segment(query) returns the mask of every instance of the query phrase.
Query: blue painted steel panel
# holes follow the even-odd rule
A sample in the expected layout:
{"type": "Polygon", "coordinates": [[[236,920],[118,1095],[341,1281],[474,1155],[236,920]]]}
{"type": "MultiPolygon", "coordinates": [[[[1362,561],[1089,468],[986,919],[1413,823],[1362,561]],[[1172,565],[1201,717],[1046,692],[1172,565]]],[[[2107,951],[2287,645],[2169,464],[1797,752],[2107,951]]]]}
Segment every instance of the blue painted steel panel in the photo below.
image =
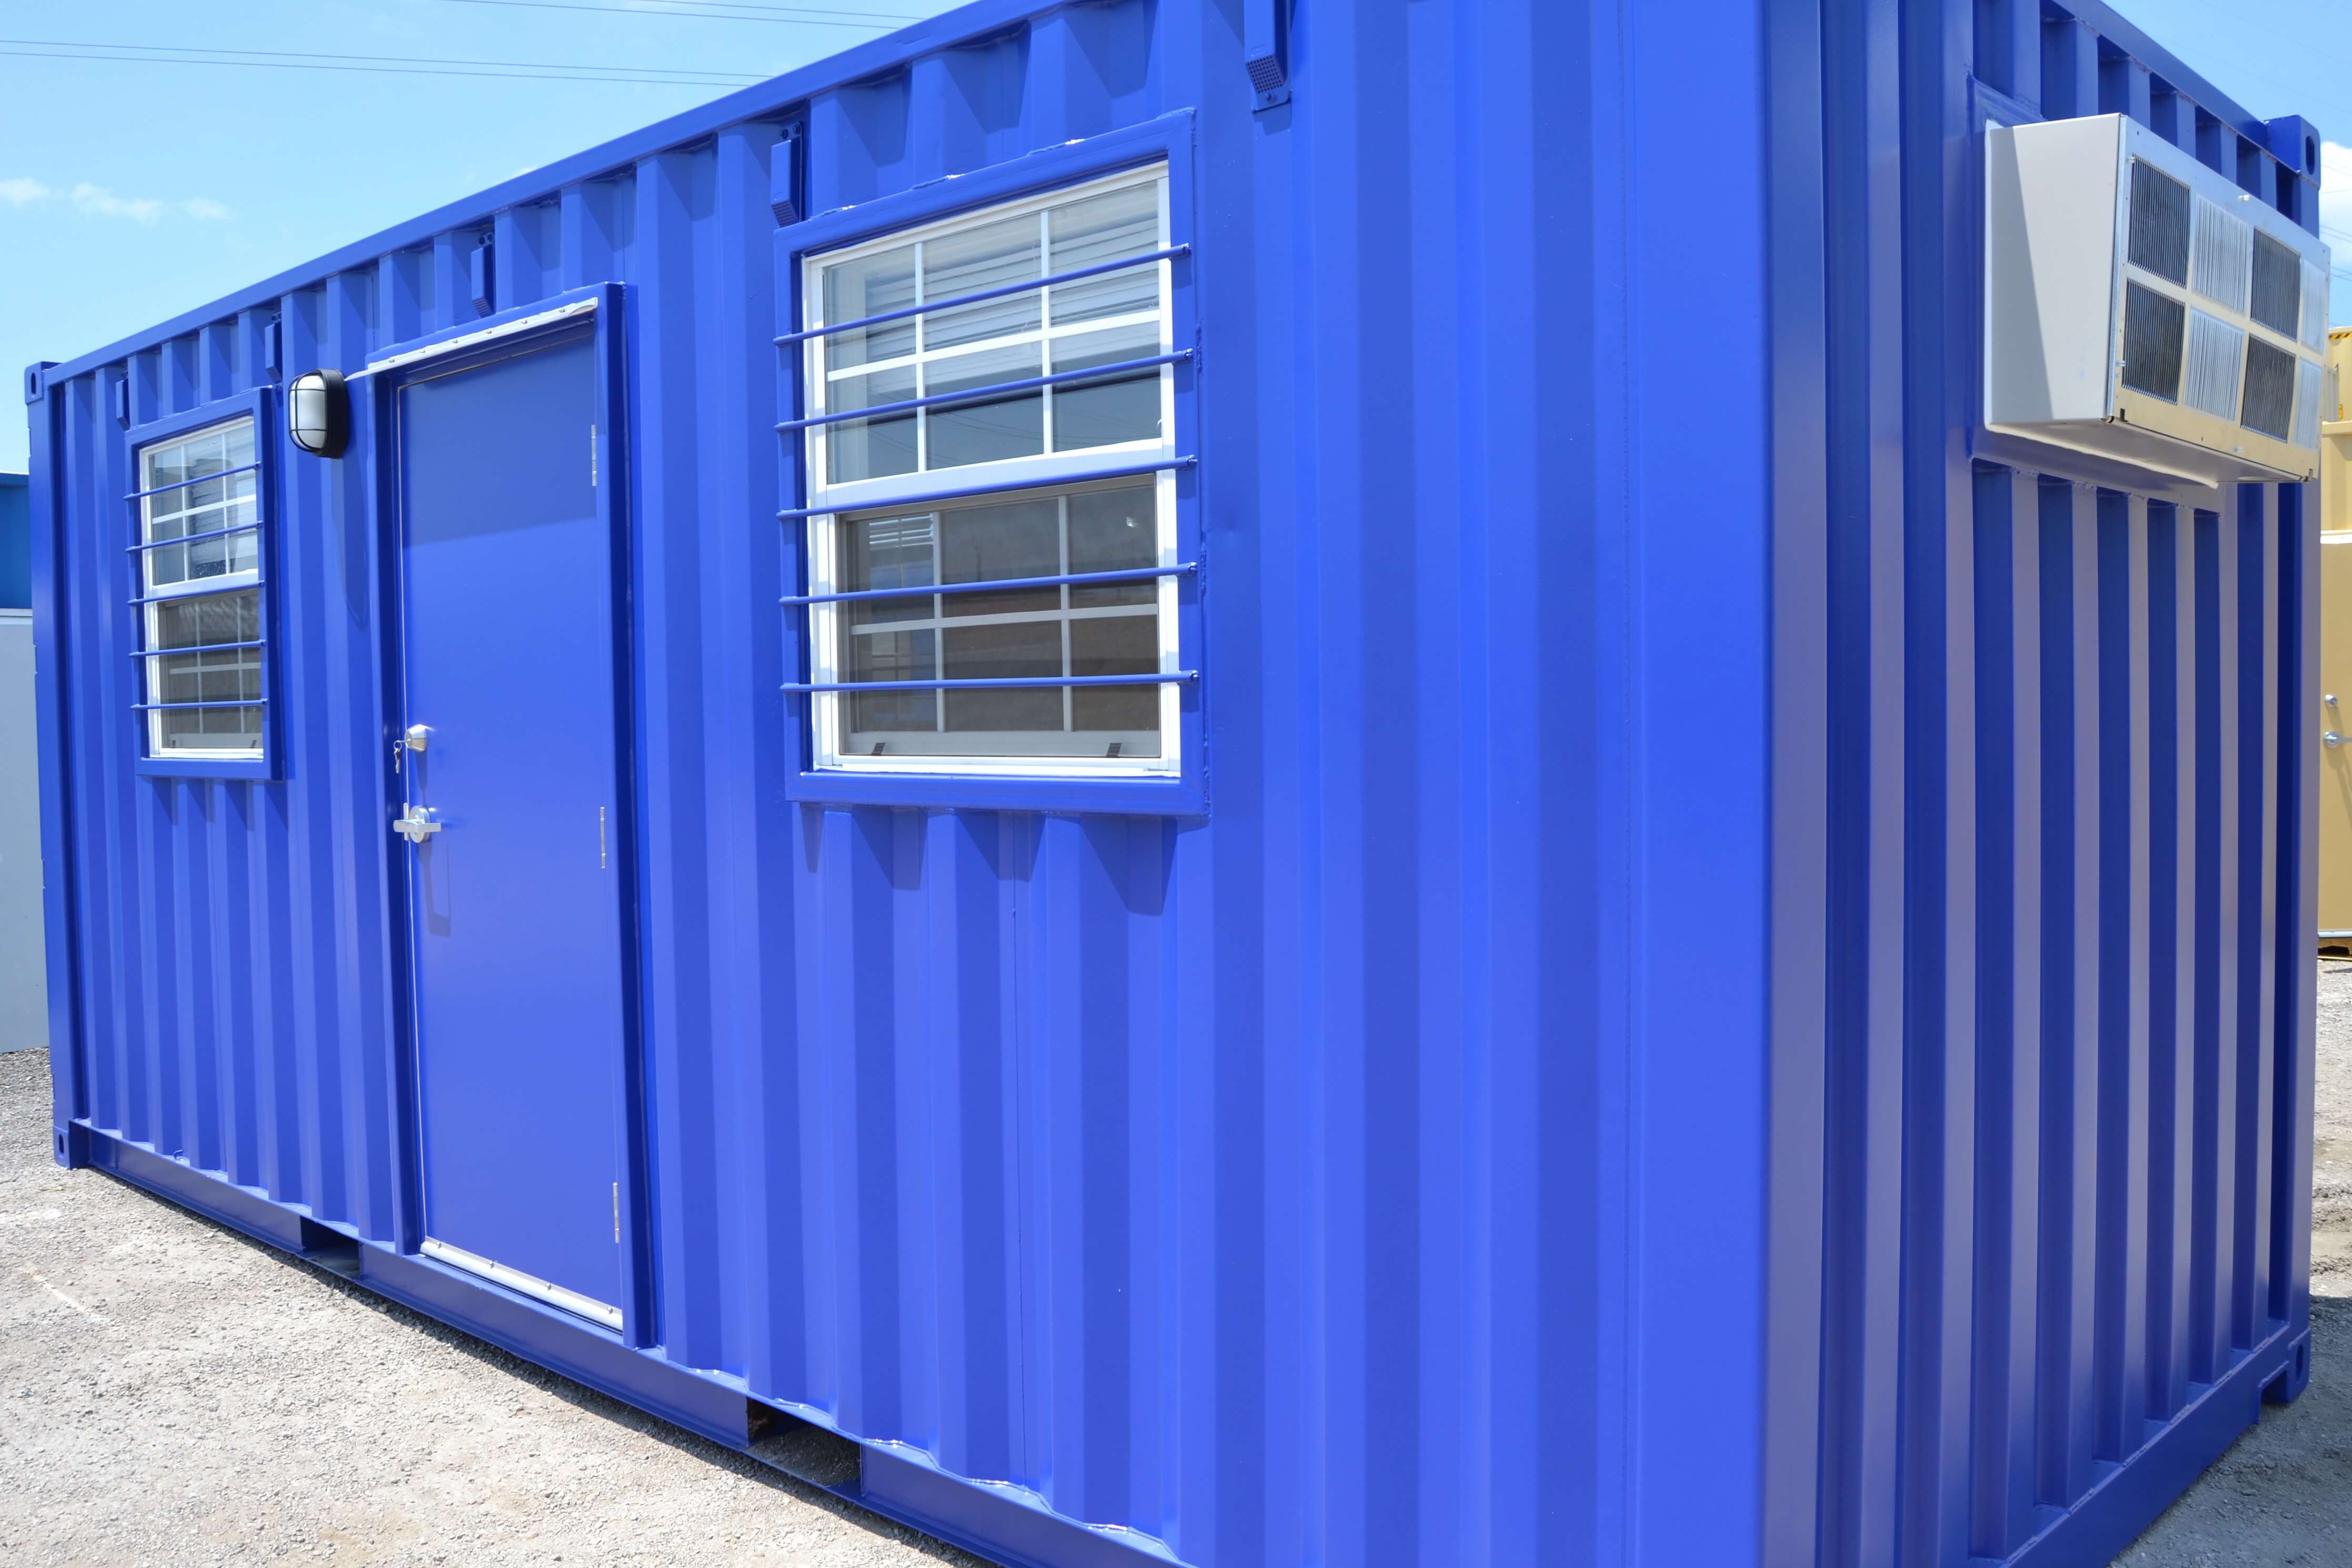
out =
{"type": "Polygon", "coordinates": [[[29,609],[31,603],[30,573],[30,500],[26,475],[0,473],[0,609],[29,609]]]}
{"type": "Polygon", "coordinates": [[[2097,1564],[2307,1369],[2313,819],[2304,716],[2313,681],[2315,520],[2295,487],[2137,492],[2082,487],[1975,435],[1977,138],[1985,121],[2125,111],[2314,225],[2298,148],[2100,5],[1979,0],[1294,4],[1278,36],[1292,100],[1257,112],[1244,26],[1268,10],[1199,0],[984,1],[501,185],[35,378],[33,486],[59,1157],[208,1180],[356,1246],[360,1278],[707,1431],[726,1427],[677,1388],[755,1399],[876,1445],[865,1500],[1019,1563],[1162,1554],[1191,1564],[2097,1564]],[[404,1254],[418,1236],[395,852],[382,432],[362,420],[339,464],[280,455],[285,776],[236,784],[134,776],[117,385],[138,423],[258,384],[331,364],[608,281],[619,284],[630,527],[631,980],[623,1227],[637,1243],[624,1335],[566,1327],[404,1254]],[[801,593],[796,364],[798,262],[810,243],[1017,193],[1149,144],[1170,159],[1187,388],[1204,789],[1149,814],[1012,790],[871,797],[804,789],[788,595],[801,593]]]}
{"type": "Polygon", "coordinates": [[[616,856],[622,794],[615,714],[614,537],[598,504],[593,453],[600,410],[593,331],[548,344],[501,341],[490,363],[459,369],[428,359],[394,395],[401,477],[401,710],[395,724],[426,726],[425,746],[396,757],[405,805],[432,810],[439,828],[405,853],[425,1235],[609,1306],[623,1300],[619,1213],[624,951],[616,856]]]}

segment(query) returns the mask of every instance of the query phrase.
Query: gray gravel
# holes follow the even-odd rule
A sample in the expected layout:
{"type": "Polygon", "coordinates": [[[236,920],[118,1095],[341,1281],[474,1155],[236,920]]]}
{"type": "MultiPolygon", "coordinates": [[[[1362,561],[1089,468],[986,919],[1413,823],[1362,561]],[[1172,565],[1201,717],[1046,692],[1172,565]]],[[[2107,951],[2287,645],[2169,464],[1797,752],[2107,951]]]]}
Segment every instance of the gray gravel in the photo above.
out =
{"type": "MultiPolygon", "coordinates": [[[[97,1173],[59,1171],[47,1159],[46,1053],[0,1054],[0,1564],[264,1564],[299,1560],[389,1564],[759,1563],[874,1568],[977,1561],[867,1517],[731,1451],[685,1434],[97,1173]]],[[[2116,1568],[2346,1568],[2352,1563],[2352,962],[2321,964],[2313,1386],[2293,1407],[2273,1412],[2121,1558],[2116,1568]]]]}
{"type": "Polygon", "coordinates": [[[95,1171],[61,1171],[48,1160],[47,1053],[0,1053],[0,1564],[266,1564],[293,1561],[397,1564],[791,1564],[811,1568],[932,1568],[977,1561],[845,1507],[828,1495],[493,1349],[95,1171]]]}
{"type": "Polygon", "coordinates": [[[2285,1409],[2264,1408],[2263,1419],[2118,1560],[2115,1568],[2344,1568],[2352,1563],[2352,963],[2323,960],[2319,965],[2313,1261],[2314,1320],[2313,1379],[2305,1394],[2285,1409]]]}

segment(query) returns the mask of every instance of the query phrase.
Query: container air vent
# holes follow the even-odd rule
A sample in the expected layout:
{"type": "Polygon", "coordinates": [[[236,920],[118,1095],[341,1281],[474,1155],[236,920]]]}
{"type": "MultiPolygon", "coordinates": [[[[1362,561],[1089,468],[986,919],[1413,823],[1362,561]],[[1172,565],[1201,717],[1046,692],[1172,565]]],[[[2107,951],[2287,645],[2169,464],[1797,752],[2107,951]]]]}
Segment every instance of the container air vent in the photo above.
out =
{"type": "Polygon", "coordinates": [[[2119,489],[2306,481],[2319,470],[2319,405],[2330,396],[2324,360],[2329,253],[2315,235],[2252,191],[2122,114],[1988,127],[1985,133],[1983,440],[1975,448],[1984,458],[2119,489]]]}
{"type": "Polygon", "coordinates": [[[2189,252],[2190,194],[2186,185],[2161,173],[2144,161],[2135,160],[2133,165],[2128,258],[2135,265],[2177,284],[2187,284],[2189,252]]]}
{"type": "Polygon", "coordinates": [[[2325,374],[2321,366],[2307,361],[2298,361],[2294,421],[2291,439],[2297,445],[2315,445],[2318,439],[2325,374]]]}
{"type": "Polygon", "coordinates": [[[2248,429],[2283,440],[2289,438],[2296,385],[2296,358],[2257,339],[2249,344],[2241,423],[2248,429]]]}
{"type": "Polygon", "coordinates": [[[2256,321],[2291,338],[2300,338],[2302,319],[2301,298],[2303,276],[2302,258],[2269,235],[2257,235],[2254,242],[2251,313],[2256,321]]]}
{"type": "Polygon", "coordinates": [[[2240,314],[2247,313],[2252,232],[2251,226],[2201,195],[2195,204],[2194,268],[2190,283],[2196,291],[2240,314]]]}
{"type": "Polygon", "coordinates": [[[2247,333],[2202,310],[2190,311],[2186,376],[2179,400],[2189,406],[2221,418],[2235,420],[2240,407],[2240,377],[2246,350],[2247,333]]]}
{"type": "Polygon", "coordinates": [[[2128,285],[2124,328],[2123,378],[2125,384],[2168,400],[2176,400],[2181,380],[2186,331],[2186,306],[2137,283],[2128,285]]]}

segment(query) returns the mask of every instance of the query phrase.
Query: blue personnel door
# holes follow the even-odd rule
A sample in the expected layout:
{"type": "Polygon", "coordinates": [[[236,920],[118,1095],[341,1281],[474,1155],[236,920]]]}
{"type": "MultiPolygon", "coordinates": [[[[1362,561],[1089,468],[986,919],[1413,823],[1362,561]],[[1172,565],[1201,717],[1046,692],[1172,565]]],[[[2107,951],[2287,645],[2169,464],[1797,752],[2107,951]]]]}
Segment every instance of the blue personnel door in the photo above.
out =
{"type": "Polygon", "coordinates": [[[400,850],[409,864],[425,1253],[583,1316],[619,1327],[623,1271],[619,1206],[624,982],[614,533],[598,506],[596,340],[593,331],[499,348],[462,365],[415,372],[397,393],[403,571],[400,850]]]}

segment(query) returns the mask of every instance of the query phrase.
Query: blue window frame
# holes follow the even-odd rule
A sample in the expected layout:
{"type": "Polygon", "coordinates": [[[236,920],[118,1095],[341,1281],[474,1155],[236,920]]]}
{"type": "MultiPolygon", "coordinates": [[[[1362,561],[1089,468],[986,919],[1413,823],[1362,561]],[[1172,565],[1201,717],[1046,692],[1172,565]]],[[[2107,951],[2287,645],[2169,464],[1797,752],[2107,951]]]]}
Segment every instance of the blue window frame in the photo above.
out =
{"type": "Polygon", "coordinates": [[[131,537],[126,547],[135,643],[127,652],[139,668],[134,720],[139,734],[138,772],[159,776],[260,778],[276,776],[269,637],[275,619],[269,573],[273,430],[267,390],[259,389],[141,425],[130,433],[134,488],[126,498],[131,537]]]}
{"type": "Polygon", "coordinates": [[[954,205],[925,191],[786,231],[796,253],[798,315],[779,342],[797,362],[801,409],[780,426],[803,478],[804,503],[781,514],[800,537],[803,588],[786,595],[803,668],[788,688],[802,717],[803,765],[792,794],[798,799],[1160,813],[1202,810],[1199,564],[1189,255],[1180,218],[1190,199],[1180,126],[1158,125],[1076,144],[961,184],[954,205]]]}

